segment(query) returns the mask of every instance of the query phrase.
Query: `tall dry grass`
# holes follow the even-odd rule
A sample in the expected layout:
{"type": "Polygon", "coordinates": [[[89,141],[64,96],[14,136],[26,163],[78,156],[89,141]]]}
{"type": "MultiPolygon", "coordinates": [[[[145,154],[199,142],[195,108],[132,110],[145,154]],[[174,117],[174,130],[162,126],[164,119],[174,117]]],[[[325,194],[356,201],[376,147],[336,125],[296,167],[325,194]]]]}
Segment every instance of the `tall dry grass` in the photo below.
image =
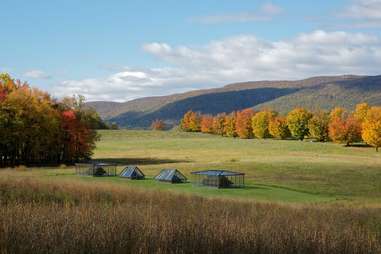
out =
{"type": "Polygon", "coordinates": [[[138,191],[127,188],[96,184],[96,185],[73,183],[50,183],[31,180],[16,180],[9,178],[0,180],[0,253],[294,253],[381,253],[381,209],[377,207],[356,207],[333,205],[312,205],[296,206],[201,198],[192,196],[178,195],[167,192],[138,191]]]}

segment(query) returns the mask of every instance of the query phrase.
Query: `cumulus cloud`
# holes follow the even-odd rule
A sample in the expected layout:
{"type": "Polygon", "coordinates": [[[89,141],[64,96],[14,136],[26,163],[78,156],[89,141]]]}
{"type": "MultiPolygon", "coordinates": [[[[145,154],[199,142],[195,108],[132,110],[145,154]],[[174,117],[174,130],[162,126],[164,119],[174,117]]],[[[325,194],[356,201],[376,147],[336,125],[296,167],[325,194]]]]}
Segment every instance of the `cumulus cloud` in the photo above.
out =
{"type": "Polygon", "coordinates": [[[26,78],[37,79],[50,79],[51,77],[51,76],[47,74],[43,71],[39,70],[30,70],[26,72],[22,75],[25,76],[26,78]]]}
{"type": "Polygon", "coordinates": [[[190,20],[200,23],[209,24],[230,23],[237,22],[246,23],[244,22],[264,21],[268,21],[273,19],[273,17],[281,13],[284,10],[279,6],[271,3],[267,3],[262,5],[259,10],[255,11],[248,12],[234,13],[211,15],[199,17],[195,17],[190,20]]]}
{"type": "Polygon", "coordinates": [[[155,56],[162,61],[163,65],[172,66],[167,68],[149,68],[135,69],[127,68],[102,79],[69,80],[62,83],[54,89],[58,95],[67,95],[78,93],[85,95],[89,100],[116,100],[121,101],[144,96],[159,95],[199,88],[219,86],[233,82],[256,80],[298,79],[318,75],[357,74],[379,74],[379,67],[381,63],[381,37],[361,33],[335,32],[328,32],[319,30],[309,33],[305,33],[288,40],[270,41],[260,39],[252,35],[243,35],[211,42],[201,47],[184,46],[184,45],[177,46],[156,42],[143,45],[143,49],[148,53],[155,56]]]}
{"type": "MultiPolygon", "coordinates": [[[[164,95],[173,92],[181,92],[192,89],[198,88],[202,88],[202,86],[198,86],[197,82],[200,81],[197,76],[190,78],[188,76],[185,72],[180,69],[164,68],[138,69],[125,68],[125,69],[111,75],[105,78],[97,79],[71,80],[64,81],[53,88],[52,93],[58,97],[69,96],[75,94],[80,94],[85,96],[90,101],[98,100],[117,101],[124,101],[146,96],[159,95],[164,95]]],[[[205,82],[206,78],[202,81],[205,82]]]]}

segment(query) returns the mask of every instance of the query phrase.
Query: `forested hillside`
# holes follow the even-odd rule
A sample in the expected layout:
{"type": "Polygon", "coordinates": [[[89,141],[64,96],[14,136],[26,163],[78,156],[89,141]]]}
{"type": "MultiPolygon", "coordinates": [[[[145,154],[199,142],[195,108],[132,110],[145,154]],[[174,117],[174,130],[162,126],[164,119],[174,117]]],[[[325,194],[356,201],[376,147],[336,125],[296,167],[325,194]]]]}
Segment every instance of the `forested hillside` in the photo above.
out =
{"type": "Polygon", "coordinates": [[[124,127],[141,128],[148,128],[154,119],[161,119],[170,125],[177,124],[180,118],[189,110],[198,111],[205,114],[214,114],[233,111],[251,107],[255,109],[268,108],[284,113],[298,106],[303,107],[312,111],[318,109],[330,109],[337,105],[350,109],[360,102],[366,102],[373,106],[381,103],[381,76],[360,76],[344,75],[346,76],[318,77],[295,81],[269,81],[247,82],[232,84],[220,88],[201,90],[167,96],[143,98],[123,103],[107,102],[90,102],[88,106],[95,108],[103,118],[111,122],[115,122],[124,127]]]}

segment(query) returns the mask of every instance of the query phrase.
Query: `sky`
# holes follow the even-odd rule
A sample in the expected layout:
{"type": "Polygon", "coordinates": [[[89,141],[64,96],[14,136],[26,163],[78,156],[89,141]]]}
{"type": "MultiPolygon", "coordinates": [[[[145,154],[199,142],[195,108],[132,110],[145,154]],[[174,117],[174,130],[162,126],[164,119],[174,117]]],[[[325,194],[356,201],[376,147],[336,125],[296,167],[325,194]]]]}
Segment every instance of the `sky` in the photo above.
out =
{"type": "Polygon", "coordinates": [[[46,90],[58,98],[75,94],[82,94],[89,100],[126,101],[141,97],[164,95],[198,89],[224,86],[229,83],[262,80],[292,80],[321,75],[377,75],[381,73],[381,0],[322,0],[318,1],[274,0],[193,0],[189,1],[169,0],[154,1],[130,0],[0,0],[0,72],[8,72],[14,77],[28,82],[33,86],[46,90]]]}

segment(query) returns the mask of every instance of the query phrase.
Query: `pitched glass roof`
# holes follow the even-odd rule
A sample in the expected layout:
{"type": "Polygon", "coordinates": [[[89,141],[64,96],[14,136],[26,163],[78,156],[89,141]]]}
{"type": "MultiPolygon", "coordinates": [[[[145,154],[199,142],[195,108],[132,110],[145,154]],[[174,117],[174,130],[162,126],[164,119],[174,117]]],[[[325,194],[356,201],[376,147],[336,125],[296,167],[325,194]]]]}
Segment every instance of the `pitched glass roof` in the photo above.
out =
{"type": "Polygon", "coordinates": [[[157,180],[170,181],[175,177],[176,177],[182,180],[186,180],[186,177],[180,172],[176,169],[164,169],[154,178],[157,180]]]}
{"type": "Polygon", "coordinates": [[[120,176],[125,177],[129,177],[133,176],[134,173],[138,176],[144,177],[144,175],[142,171],[136,166],[129,166],[125,168],[124,168],[120,175],[120,176]]]}

